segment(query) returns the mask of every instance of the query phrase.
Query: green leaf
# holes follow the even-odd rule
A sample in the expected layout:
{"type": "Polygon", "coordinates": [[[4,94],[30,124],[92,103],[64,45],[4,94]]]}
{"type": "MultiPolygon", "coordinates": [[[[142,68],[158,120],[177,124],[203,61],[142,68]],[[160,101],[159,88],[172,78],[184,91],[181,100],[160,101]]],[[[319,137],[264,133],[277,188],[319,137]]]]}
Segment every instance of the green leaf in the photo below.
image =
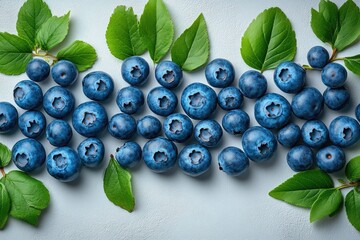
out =
{"type": "Polygon", "coordinates": [[[317,199],[313,204],[311,208],[310,215],[310,222],[313,222],[321,219],[334,213],[340,208],[343,201],[343,197],[341,192],[339,189],[333,188],[335,189],[330,189],[322,191],[323,192],[319,195],[317,199]]]}
{"type": "Polygon", "coordinates": [[[149,51],[151,57],[156,64],[166,55],[170,48],[173,40],[174,34],[174,28],[172,20],[170,15],[163,1],[161,0],[149,0],[144,9],[144,11],[141,17],[139,26],[140,34],[146,46],[149,51]]]}
{"type": "Polygon", "coordinates": [[[97,55],[95,50],[91,45],[87,43],[82,41],[77,40],[72,43],[72,44],[58,52],[57,57],[60,60],[64,59],[73,62],[76,66],[79,71],[84,71],[87,69],[92,67],[95,62],[97,58],[97,55]]]}
{"type": "Polygon", "coordinates": [[[246,30],[241,42],[241,49],[240,49],[242,57],[247,65],[261,71],[274,68],[283,61],[289,61],[294,59],[296,52],[296,42],[295,33],[293,30],[290,22],[286,15],[277,7],[275,8],[270,8],[261,13],[252,22],[246,30]]]}
{"type": "Polygon", "coordinates": [[[8,193],[6,189],[4,184],[0,182],[0,229],[4,229],[5,225],[6,225],[9,215],[11,204],[10,198],[8,193]]]}
{"type": "Polygon", "coordinates": [[[360,156],[359,156],[352,158],[347,164],[345,170],[345,174],[347,178],[351,181],[356,181],[360,180],[360,156]]]}
{"type": "Polygon", "coordinates": [[[268,194],[275,199],[281,200],[293,205],[306,208],[311,208],[312,205],[316,200],[321,192],[327,189],[334,187],[333,181],[329,175],[324,172],[320,170],[310,170],[302,172],[296,174],[292,177],[284,182],[274,189],[268,194]]]}
{"type": "Polygon", "coordinates": [[[125,6],[119,6],[115,8],[115,9],[111,17],[107,28],[106,35],[106,39],[108,47],[111,53],[116,57],[122,60],[126,59],[128,57],[136,55],[141,55],[146,51],[146,47],[143,42],[140,36],[138,20],[131,7],[127,9],[125,6]]]}
{"type": "Polygon", "coordinates": [[[110,158],[109,164],[105,172],[104,179],[104,190],[107,197],[111,202],[120,207],[128,211],[128,212],[132,212],[134,208],[135,204],[135,200],[132,191],[131,180],[131,176],[130,172],[125,169],[123,169],[113,157],[110,158]]]}
{"type": "Polygon", "coordinates": [[[360,54],[358,55],[349,57],[345,57],[344,60],[345,66],[356,75],[360,75],[360,54]]]}
{"type": "Polygon", "coordinates": [[[64,40],[68,33],[69,28],[69,24],[70,12],[68,12],[68,13],[61,17],[53,16],[50,18],[41,26],[36,35],[36,43],[42,50],[46,50],[46,51],[51,49],[60,43],[64,40]]]}
{"type": "Polygon", "coordinates": [[[207,61],[209,57],[209,42],[208,33],[205,20],[203,14],[200,14],[193,24],[181,34],[179,38],[175,41],[171,51],[172,60],[180,66],[181,66],[184,71],[191,71],[195,70],[204,65],[207,61]]]}
{"type": "Polygon", "coordinates": [[[23,38],[29,43],[31,47],[35,47],[35,42],[36,32],[40,29],[41,25],[49,19],[52,15],[50,10],[47,4],[41,0],[27,0],[20,9],[18,15],[16,26],[19,37],[23,38]]]}
{"type": "Polygon", "coordinates": [[[355,188],[349,192],[346,196],[345,201],[345,206],[348,219],[351,224],[359,231],[360,231],[360,195],[359,190],[358,190],[355,188]]]}
{"type": "Polygon", "coordinates": [[[11,151],[8,147],[1,143],[0,144],[0,168],[3,168],[9,164],[11,160],[11,151]]]}
{"type": "Polygon", "coordinates": [[[25,72],[27,64],[32,58],[32,50],[28,43],[23,39],[15,35],[4,32],[0,34],[0,72],[9,75],[17,75],[25,72]]]}
{"type": "Polygon", "coordinates": [[[11,206],[10,215],[14,217],[29,223],[33,225],[38,225],[40,215],[42,210],[46,208],[49,204],[50,200],[50,196],[48,190],[43,184],[43,183],[35,179],[23,172],[19,171],[11,171],[4,177],[2,179],[3,184],[5,185],[10,197],[11,201],[11,206]]]}

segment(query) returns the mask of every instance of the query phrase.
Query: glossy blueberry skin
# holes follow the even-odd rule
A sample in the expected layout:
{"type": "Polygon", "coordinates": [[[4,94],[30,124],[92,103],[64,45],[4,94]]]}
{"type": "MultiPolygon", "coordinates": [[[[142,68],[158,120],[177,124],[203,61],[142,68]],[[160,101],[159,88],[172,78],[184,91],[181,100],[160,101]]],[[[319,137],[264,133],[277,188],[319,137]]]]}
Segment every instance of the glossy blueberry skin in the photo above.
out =
{"type": "Polygon", "coordinates": [[[122,88],[118,93],[117,95],[116,102],[119,108],[123,113],[132,114],[138,112],[140,108],[144,105],[144,96],[141,90],[135,87],[130,86],[128,87],[122,88]]]}
{"type": "Polygon", "coordinates": [[[254,99],[259,98],[265,94],[267,90],[267,81],[265,77],[260,72],[253,70],[249,70],[244,73],[241,76],[239,80],[239,87],[243,95],[248,98],[254,99]]]}
{"type": "Polygon", "coordinates": [[[149,66],[145,59],[142,58],[137,56],[133,56],[126,58],[123,62],[121,68],[121,74],[124,80],[128,83],[133,86],[140,86],[144,84],[147,81],[149,73],[149,66]]]}
{"type": "Polygon", "coordinates": [[[223,133],[222,129],[220,125],[217,121],[213,120],[202,120],[195,125],[194,132],[194,136],[197,142],[202,145],[206,147],[215,147],[220,141],[222,137],[223,133]]]}
{"type": "Polygon", "coordinates": [[[100,133],[101,131],[105,129],[108,123],[108,117],[105,109],[100,103],[89,101],[91,102],[86,102],[79,105],[75,110],[73,114],[72,123],[75,130],[80,134],[86,137],[93,137],[100,133]]]}
{"type": "Polygon", "coordinates": [[[345,68],[341,65],[337,63],[332,62],[332,63],[327,64],[323,69],[321,73],[322,82],[327,86],[333,88],[338,88],[343,86],[344,85],[347,78],[347,72],[345,68]]]}
{"type": "Polygon", "coordinates": [[[43,93],[39,85],[32,81],[28,80],[23,80],[16,84],[14,88],[13,94],[15,102],[20,108],[27,110],[31,110],[38,107],[42,104],[43,100],[43,93]]]}
{"type": "Polygon", "coordinates": [[[218,95],[218,103],[220,107],[224,110],[231,110],[240,108],[242,106],[244,97],[240,90],[238,88],[231,86],[229,87],[227,87],[221,90],[218,95]]]}
{"type": "Polygon", "coordinates": [[[321,68],[325,67],[328,62],[329,58],[329,54],[327,50],[324,47],[320,46],[313,46],[309,51],[307,55],[307,59],[310,66],[314,68],[321,68]]]}
{"type": "Polygon", "coordinates": [[[198,144],[192,144],[184,147],[181,151],[178,156],[178,164],[181,170],[186,174],[193,177],[196,177],[201,175],[208,171],[211,165],[211,160],[212,158],[210,152],[204,147],[198,144]]]}
{"type": "Polygon", "coordinates": [[[5,133],[10,131],[15,128],[15,127],[18,122],[18,113],[16,109],[13,105],[8,102],[0,102],[0,133],[5,133]]]}
{"type": "Polygon", "coordinates": [[[150,140],[144,145],[143,150],[142,157],[146,165],[153,171],[157,173],[160,173],[168,171],[175,165],[177,158],[177,149],[176,145],[172,142],[162,137],[160,137],[150,140]]]}
{"type": "Polygon", "coordinates": [[[166,137],[171,140],[180,143],[184,142],[190,138],[192,136],[193,132],[193,124],[190,118],[183,114],[179,113],[175,113],[170,115],[164,120],[163,125],[163,130],[166,137]]]}
{"type": "Polygon", "coordinates": [[[358,121],[360,121],[360,104],[358,104],[355,110],[355,115],[358,121]]]}
{"type": "Polygon", "coordinates": [[[358,122],[353,118],[346,116],[339,116],[334,119],[330,124],[329,129],[329,134],[331,142],[335,145],[344,148],[351,146],[357,142],[360,138],[360,126],[358,122]]]}
{"type": "Polygon", "coordinates": [[[171,89],[176,88],[181,82],[183,77],[183,73],[182,70],[179,65],[178,66],[175,62],[169,61],[162,61],[156,66],[155,71],[155,77],[159,84],[166,88],[171,89]]]}
{"type": "Polygon", "coordinates": [[[33,81],[37,82],[41,82],[45,80],[49,76],[50,72],[50,66],[45,60],[37,58],[34,58],[27,64],[26,71],[27,76],[33,81]]]}
{"type": "Polygon", "coordinates": [[[259,126],[255,126],[250,128],[243,134],[242,139],[242,145],[245,153],[247,157],[251,160],[255,162],[263,162],[268,160],[271,158],[277,147],[277,142],[275,137],[271,131],[263,127],[259,126]]]}
{"type": "Polygon", "coordinates": [[[286,93],[296,93],[300,91],[301,91],[305,84],[306,75],[306,71],[299,65],[291,61],[285,61],[278,65],[274,73],[274,79],[275,83],[279,89],[286,93]]]}
{"type": "Polygon", "coordinates": [[[43,103],[43,107],[47,114],[55,118],[60,119],[64,118],[68,116],[73,112],[75,104],[75,99],[72,93],[68,90],[67,89],[60,86],[55,86],[51,88],[45,93],[43,103]]]}
{"type": "Polygon", "coordinates": [[[203,120],[209,118],[215,110],[217,105],[217,97],[215,91],[211,88],[204,84],[200,83],[192,83],[186,87],[182,93],[181,98],[181,104],[183,109],[187,115],[191,118],[199,120],[203,120]]]}
{"type": "Polygon", "coordinates": [[[113,80],[110,75],[102,71],[94,71],[89,73],[83,78],[82,83],[83,91],[84,93],[89,99],[97,101],[103,101],[109,98],[109,97],[112,93],[114,89],[114,85],[113,80]]]}
{"type": "Polygon", "coordinates": [[[324,101],[327,107],[333,110],[339,110],[343,108],[349,103],[350,99],[350,94],[348,90],[344,87],[339,87],[341,88],[328,88],[324,91],[323,95],[324,97],[324,101]]]}
{"type": "Polygon", "coordinates": [[[224,149],[223,149],[218,156],[218,161],[219,169],[227,174],[231,176],[238,176],[245,172],[248,169],[249,165],[249,159],[241,149],[234,147],[228,147],[224,149]]]}
{"type": "Polygon", "coordinates": [[[136,123],[135,119],[131,116],[127,114],[123,113],[121,113],[114,115],[110,120],[108,126],[108,130],[111,135],[116,138],[124,140],[131,139],[129,138],[133,137],[136,132],[136,123]]]}
{"type": "Polygon", "coordinates": [[[77,149],[78,154],[81,161],[84,166],[92,168],[99,166],[103,160],[104,159],[105,149],[104,145],[100,139],[96,138],[88,138],[86,139],[80,143],[77,149]]]}
{"type": "Polygon", "coordinates": [[[124,145],[116,149],[116,151],[115,158],[120,165],[125,168],[132,168],[138,165],[141,161],[142,155],[142,151],[140,146],[135,142],[130,141],[125,143],[124,144],[124,145]]]}
{"type": "Polygon", "coordinates": [[[28,138],[19,141],[13,146],[12,151],[12,159],[15,165],[21,170],[26,172],[30,172],[35,170],[39,168],[44,164],[46,157],[46,153],[44,148],[41,144],[41,143],[36,140],[28,138]]]}
{"type": "Polygon", "coordinates": [[[61,147],[55,149],[47,156],[46,163],[47,170],[50,175],[62,182],[70,182],[76,180],[80,175],[82,163],[78,155],[74,150],[69,147],[61,147]]]}
{"type": "Polygon", "coordinates": [[[299,126],[293,123],[289,123],[284,127],[279,130],[277,135],[277,139],[280,144],[285,147],[290,148],[294,147],[301,137],[301,131],[299,126]]]}
{"type": "Polygon", "coordinates": [[[227,87],[231,85],[233,83],[235,76],[235,71],[233,66],[230,61],[229,61],[225,59],[217,58],[208,63],[205,69],[205,76],[207,81],[212,87],[221,88],[227,87]]]}
{"type": "Polygon", "coordinates": [[[340,170],[344,167],[346,162],[345,155],[344,151],[340,148],[336,146],[332,145],[330,145],[318,151],[316,155],[316,162],[318,167],[322,170],[328,173],[331,173],[336,172],[340,170]]]}
{"type": "Polygon", "coordinates": [[[322,95],[316,88],[310,87],[306,87],[300,92],[295,95],[292,101],[291,106],[294,114],[298,117],[302,119],[309,120],[313,119],[319,116],[322,111],[324,107],[324,99],[322,95]]]}
{"type": "Polygon", "coordinates": [[[46,119],[44,115],[41,112],[37,111],[28,111],[24,113],[19,117],[18,122],[19,128],[23,134],[25,136],[29,138],[36,138],[40,136],[44,131],[46,127],[46,119]]]}
{"type": "Polygon", "coordinates": [[[175,110],[177,106],[178,102],[177,96],[170,90],[166,88],[162,87],[156,87],[151,90],[148,94],[147,99],[147,103],[151,111],[156,114],[162,116],[167,116],[173,113],[175,110]]]}
{"type": "Polygon", "coordinates": [[[244,133],[249,127],[250,123],[250,119],[247,113],[241,110],[237,109],[233,110],[232,110],[225,114],[222,120],[222,126],[227,133],[234,135],[239,135],[244,133]]]}
{"type": "Polygon", "coordinates": [[[329,138],[329,132],[326,126],[322,121],[318,120],[311,120],[305,122],[301,129],[301,133],[302,137],[304,143],[310,147],[315,148],[320,148],[324,146],[327,142],[329,138]]]}
{"type": "Polygon", "coordinates": [[[312,168],[314,164],[314,155],[310,147],[304,145],[300,145],[294,147],[290,149],[287,155],[287,162],[289,166],[293,171],[298,172],[308,170],[312,168]]]}
{"type": "Polygon", "coordinates": [[[138,119],[137,126],[137,130],[138,134],[147,139],[151,139],[157,137],[161,134],[162,129],[162,125],[160,121],[156,118],[152,116],[148,115],[149,116],[145,116],[139,120],[138,119]]]}
{"type": "Polygon", "coordinates": [[[74,63],[71,62],[66,60],[60,60],[52,67],[51,72],[52,77],[55,82],[59,85],[63,87],[66,87],[71,85],[74,84],[77,79],[78,75],[78,71],[74,63]]]}
{"type": "Polygon", "coordinates": [[[46,131],[46,137],[50,143],[52,145],[58,147],[62,147],[67,145],[70,141],[72,137],[72,130],[70,126],[66,121],[62,120],[54,120],[47,126],[46,131]]]}

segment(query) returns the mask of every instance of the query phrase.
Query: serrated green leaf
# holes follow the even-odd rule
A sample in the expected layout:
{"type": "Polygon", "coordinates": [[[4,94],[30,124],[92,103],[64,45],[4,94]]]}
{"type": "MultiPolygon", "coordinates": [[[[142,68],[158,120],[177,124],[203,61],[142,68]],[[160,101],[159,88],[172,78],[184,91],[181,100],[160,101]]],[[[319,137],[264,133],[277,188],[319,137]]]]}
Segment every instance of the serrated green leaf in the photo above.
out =
{"type": "Polygon", "coordinates": [[[310,170],[302,172],[296,174],[274,189],[268,194],[275,199],[281,200],[293,205],[306,208],[311,208],[312,205],[316,200],[321,192],[327,189],[334,187],[333,181],[329,175],[324,172],[320,170],[310,170]]]}
{"type": "Polygon", "coordinates": [[[120,166],[116,160],[112,157],[109,162],[109,164],[105,172],[104,179],[104,190],[107,197],[111,202],[120,207],[128,211],[128,212],[132,212],[134,208],[135,204],[135,200],[132,192],[131,177],[130,172],[120,166]]]}
{"type": "Polygon", "coordinates": [[[25,72],[27,64],[32,58],[32,49],[27,42],[23,39],[15,35],[4,32],[0,33],[0,72],[9,75],[17,75],[25,72]]]}
{"type": "Polygon", "coordinates": [[[11,160],[11,151],[8,147],[1,143],[0,144],[0,168],[3,168],[9,164],[11,160]]]}
{"type": "Polygon", "coordinates": [[[64,40],[68,33],[69,28],[70,12],[68,12],[68,13],[61,17],[53,16],[50,18],[41,26],[36,35],[36,43],[41,49],[46,51],[51,49],[60,43],[64,40]]]}
{"type": "Polygon", "coordinates": [[[4,229],[5,226],[7,222],[9,215],[11,204],[10,198],[8,193],[4,184],[0,182],[0,229],[4,229]]]}
{"type": "Polygon", "coordinates": [[[290,22],[286,15],[280,10],[282,9],[275,7],[277,8],[270,8],[264,11],[253,20],[245,32],[242,38],[240,51],[245,63],[251,67],[261,71],[274,68],[283,61],[289,61],[294,59],[296,52],[296,42],[295,33],[293,30],[290,22]]]}
{"type": "Polygon", "coordinates": [[[157,63],[166,55],[170,48],[173,40],[174,34],[174,28],[172,20],[170,15],[163,1],[161,0],[149,0],[145,6],[143,13],[141,17],[139,26],[140,34],[144,43],[149,51],[151,57],[154,62],[157,63]]]}
{"type": "Polygon", "coordinates": [[[127,10],[125,6],[119,6],[115,8],[115,9],[111,17],[107,28],[106,35],[106,39],[108,47],[111,53],[116,57],[122,60],[126,59],[128,57],[142,54],[146,51],[146,47],[143,42],[140,36],[139,29],[139,24],[136,16],[130,6],[127,10]]]}
{"type": "Polygon", "coordinates": [[[87,69],[92,67],[95,62],[97,58],[97,55],[95,50],[91,45],[87,43],[82,41],[77,40],[72,43],[72,44],[65,48],[64,48],[58,52],[57,57],[60,60],[65,59],[63,60],[68,60],[74,63],[79,71],[84,71],[87,69]]]}
{"type": "Polygon", "coordinates": [[[349,192],[346,196],[345,201],[345,205],[347,216],[349,221],[354,227],[356,229],[359,231],[360,231],[360,195],[359,190],[358,190],[355,188],[349,192]]]}
{"type": "Polygon", "coordinates": [[[340,207],[343,201],[343,197],[341,192],[339,189],[333,188],[335,189],[330,189],[322,191],[323,192],[319,195],[317,199],[313,204],[311,208],[310,215],[310,222],[313,222],[319,220],[336,212],[340,207]]]}
{"type": "Polygon", "coordinates": [[[360,156],[359,156],[352,158],[347,164],[345,170],[345,174],[347,178],[351,181],[356,181],[360,180],[360,156]]]}
{"type": "Polygon", "coordinates": [[[358,55],[357,55],[349,57],[345,57],[344,60],[345,66],[351,71],[355,74],[360,76],[360,54],[358,55]]]}
{"type": "Polygon", "coordinates": [[[204,65],[207,61],[209,57],[209,42],[208,33],[205,20],[203,14],[200,14],[198,17],[189,28],[185,30],[175,42],[172,48],[171,53],[172,60],[180,66],[181,66],[184,71],[191,71],[195,70],[204,65]]]}
{"type": "Polygon", "coordinates": [[[47,4],[42,0],[27,0],[20,9],[18,15],[16,26],[17,31],[19,36],[27,41],[31,47],[35,47],[35,41],[36,33],[43,23],[47,21],[52,15],[50,10],[47,4]]]}

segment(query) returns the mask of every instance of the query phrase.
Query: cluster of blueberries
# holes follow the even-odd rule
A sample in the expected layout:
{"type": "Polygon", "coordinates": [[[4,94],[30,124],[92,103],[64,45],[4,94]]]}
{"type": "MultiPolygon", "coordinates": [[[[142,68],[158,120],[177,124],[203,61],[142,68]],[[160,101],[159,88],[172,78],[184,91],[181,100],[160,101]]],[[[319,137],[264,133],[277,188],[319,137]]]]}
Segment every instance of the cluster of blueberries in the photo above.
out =
{"type": "MultiPolygon", "coordinates": [[[[136,56],[126,58],[121,67],[122,78],[132,86],[121,88],[117,93],[116,102],[122,113],[116,114],[109,119],[106,110],[99,102],[106,100],[114,90],[113,80],[107,73],[100,71],[89,72],[82,80],[83,93],[92,101],[84,102],[75,108],[75,100],[73,95],[66,87],[72,85],[79,76],[75,64],[65,60],[58,61],[51,69],[47,62],[41,59],[34,59],[28,64],[26,72],[30,80],[21,81],[15,87],[13,92],[15,103],[27,111],[19,117],[16,108],[7,102],[0,102],[0,132],[9,132],[18,124],[21,131],[27,138],[16,143],[12,150],[12,158],[16,166],[23,171],[32,171],[40,167],[46,160],[47,171],[54,177],[62,181],[72,181],[78,177],[82,166],[97,167],[104,158],[104,145],[96,136],[106,128],[113,137],[124,140],[130,140],[136,133],[149,140],[142,149],[135,141],[128,141],[122,146],[116,149],[115,157],[121,166],[128,168],[134,167],[143,159],[147,166],[155,172],[165,172],[174,166],[177,160],[180,168],[189,176],[198,176],[207,171],[211,164],[211,154],[207,148],[215,147],[222,138],[223,130],[232,135],[242,135],[243,150],[232,146],[224,148],[218,155],[219,169],[234,177],[242,173],[249,167],[249,159],[256,162],[262,162],[271,158],[277,147],[277,142],[286,147],[291,148],[287,156],[287,162],[293,171],[302,171],[312,168],[315,162],[319,168],[327,172],[339,171],[345,164],[345,155],[342,149],[356,143],[360,137],[360,125],[356,119],[346,116],[335,117],[328,129],[322,121],[316,120],[326,104],[330,109],[337,110],[341,109],[349,102],[350,94],[344,86],[347,76],[346,69],[341,65],[329,61],[329,54],[323,47],[317,46],[309,50],[308,60],[311,67],[321,69],[322,82],[328,87],[323,94],[313,87],[305,87],[306,72],[301,66],[289,61],[281,63],[274,72],[274,80],[279,89],[286,93],[294,94],[291,104],[281,95],[274,93],[267,93],[267,80],[260,72],[252,70],[243,73],[239,80],[239,88],[232,86],[235,76],[233,65],[226,59],[215,59],[206,66],[205,73],[208,84],[216,88],[222,88],[218,95],[211,87],[197,82],[186,86],[181,96],[181,106],[186,114],[175,113],[179,100],[172,90],[180,84],[183,76],[181,68],[175,63],[170,61],[162,61],[156,66],[155,77],[161,86],[154,88],[148,93],[146,101],[151,111],[160,116],[166,117],[162,125],[158,118],[148,115],[136,121],[131,115],[139,112],[145,102],[145,97],[139,87],[147,81],[149,74],[149,65],[143,58],[136,56]],[[245,97],[256,100],[254,111],[255,117],[260,126],[250,127],[250,119],[247,113],[240,109],[245,97]],[[80,143],[76,151],[67,146],[72,137],[72,130],[69,124],[62,119],[71,115],[73,128],[87,139],[80,143]],[[43,147],[36,139],[46,130],[46,138],[55,148],[47,157],[43,147]],[[46,80],[50,74],[58,86],[51,87],[44,95],[37,82],[46,80]],[[222,127],[217,121],[210,119],[218,105],[227,112],[222,118],[222,127]],[[47,114],[56,119],[46,126],[46,120],[43,114],[36,109],[42,105],[47,114]],[[302,128],[291,122],[292,113],[299,118],[307,120],[302,128]],[[178,153],[175,143],[189,143],[178,153]],[[192,145],[188,141],[193,135],[197,143],[192,145]],[[200,120],[194,127],[191,119],[200,120]],[[271,130],[278,130],[276,138],[271,130]],[[316,157],[311,149],[318,149],[316,157]],[[162,130],[167,138],[161,137],[162,130]]],[[[360,104],[356,109],[356,117],[360,121],[360,104]]]]}

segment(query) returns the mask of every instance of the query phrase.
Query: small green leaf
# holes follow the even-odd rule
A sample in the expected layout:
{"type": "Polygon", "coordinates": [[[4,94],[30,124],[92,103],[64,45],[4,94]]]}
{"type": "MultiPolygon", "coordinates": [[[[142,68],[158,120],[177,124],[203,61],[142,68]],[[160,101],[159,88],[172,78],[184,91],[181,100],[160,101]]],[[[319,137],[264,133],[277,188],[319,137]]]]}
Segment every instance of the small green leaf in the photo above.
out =
{"type": "Polygon", "coordinates": [[[35,41],[36,33],[43,23],[47,21],[52,15],[50,10],[47,4],[41,0],[27,0],[20,9],[18,15],[16,26],[19,37],[23,38],[29,43],[31,47],[35,47],[35,41]]]}
{"type": "Polygon", "coordinates": [[[15,35],[4,32],[0,33],[0,72],[9,75],[17,75],[25,72],[26,67],[28,63],[32,58],[32,49],[27,42],[23,39],[15,35]]]}
{"type": "Polygon", "coordinates": [[[358,190],[355,188],[349,192],[346,196],[345,201],[345,206],[348,219],[351,224],[359,231],[360,231],[360,195],[359,190],[358,190]]]}
{"type": "Polygon", "coordinates": [[[241,42],[241,54],[246,64],[253,68],[262,71],[274,68],[283,61],[289,61],[294,59],[296,52],[296,42],[295,33],[293,30],[290,22],[286,15],[277,7],[275,8],[270,8],[261,13],[252,22],[246,30],[241,42]]]}
{"type": "Polygon", "coordinates": [[[79,71],[84,71],[87,69],[92,67],[95,62],[97,58],[97,55],[95,50],[91,45],[87,43],[82,41],[77,40],[72,43],[72,44],[58,52],[57,57],[59,60],[63,59],[68,60],[74,63],[79,71]]]}
{"type": "Polygon", "coordinates": [[[0,144],[0,168],[3,168],[9,164],[11,160],[11,151],[8,147],[1,143],[0,144]]]}
{"type": "Polygon", "coordinates": [[[68,13],[61,17],[53,16],[50,18],[41,26],[36,35],[36,43],[42,50],[46,50],[46,51],[51,49],[60,43],[64,40],[68,33],[69,28],[69,24],[70,12],[68,12],[68,13]]]}
{"type": "Polygon", "coordinates": [[[310,222],[313,222],[319,220],[336,212],[340,207],[343,201],[343,197],[341,192],[339,189],[333,188],[335,189],[330,189],[322,191],[322,192],[318,197],[316,201],[313,204],[311,208],[310,215],[310,222]]]}
{"type": "Polygon", "coordinates": [[[349,57],[345,57],[344,60],[345,66],[351,71],[355,74],[360,76],[360,54],[358,55],[357,55],[349,57]]]}
{"type": "Polygon", "coordinates": [[[175,41],[171,51],[172,60],[180,66],[181,66],[184,71],[191,71],[195,70],[204,65],[207,61],[209,57],[209,42],[208,33],[205,20],[203,14],[200,14],[193,24],[181,34],[179,38],[175,41]]]}
{"type": "Polygon", "coordinates": [[[0,182],[0,230],[4,228],[6,224],[8,219],[11,206],[11,203],[9,195],[6,189],[4,184],[0,182]]]}
{"type": "Polygon", "coordinates": [[[151,57],[156,64],[166,55],[170,48],[173,40],[174,34],[174,28],[172,20],[170,15],[163,1],[161,0],[149,0],[146,5],[143,13],[141,17],[139,26],[140,34],[146,46],[149,51],[151,57]]]}
{"type": "Polygon", "coordinates": [[[109,164],[105,172],[104,179],[104,190],[107,197],[111,202],[120,207],[128,211],[128,212],[132,212],[134,208],[135,204],[135,200],[132,192],[131,179],[131,174],[127,170],[122,168],[112,156],[109,163],[109,164]]]}
{"type": "Polygon", "coordinates": [[[128,57],[136,55],[141,55],[146,51],[146,47],[143,42],[140,36],[139,29],[139,24],[136,16],[130,6],[127,10],[125,6],[119,6],[115,8],[115,9],[111,17],[107,28],[106,35],[106,39],[108,47],[112,54],[116,57],[122,60],[126,59],[128,57]]]}
{"type": "Polygon", "coordinates": [[[329,175],[324,172],[320,170],[310,170],[302,172],[296,174],[292,177],[284,182],[274,189],[268,194],[275,199],[281,200],[293,205],[306,208],[311,208],[312,205],[316,200],[321,192],[327,189],[334,187],[333,181],[329,175]]]}
{"type": "Polygon", "coordinates": [[[345,170],[345,174],[347,178],[351,181],[356,181],[360,180],[360,156],[359,156],[352,158],[347,164],[345,170]]]}

